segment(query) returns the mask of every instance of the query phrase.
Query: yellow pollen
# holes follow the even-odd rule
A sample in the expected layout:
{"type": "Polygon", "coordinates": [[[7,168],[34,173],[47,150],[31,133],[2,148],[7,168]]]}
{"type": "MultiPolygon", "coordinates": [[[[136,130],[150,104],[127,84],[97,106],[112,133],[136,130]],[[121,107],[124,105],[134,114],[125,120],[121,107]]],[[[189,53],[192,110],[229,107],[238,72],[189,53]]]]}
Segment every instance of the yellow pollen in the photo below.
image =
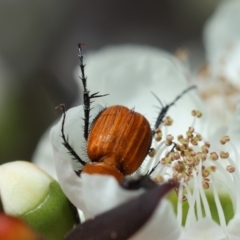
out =
{"type": "Polygon", "coordinates": [[[176,160],[180,159],[180,154],[178,152],[174,152],[174,159],[176,160]]]}
{"type": "Polygon", "coordinates": [[[198,140],[198,141],[202,141],[202,137],[201,134],[197,134],[196,137],[198,140]]]}
{"type": "Polygon", "coordinates": [[[165,165],[166,163],[166,158],[162,158],[160,161],[161,164],[165,165]]]}
{"type": "Polygon", "coordinates": [[[215,172],[217,170],[216,166],[211,166],[210,168],[212,172],[215,172]]]}
{"type": "Polygon", "coordinates": [[[202,117],[202,113],[201,112],[197,110],[196,113],[196,117],[198,118],[202,117]]]}
{"type": "Polygon", "coordinates": [[[193,127],[189,127],[188,131],[191,133],[195,132],[194,131],[194,128],[193,127]]]}
{"type": "Polygon", "coordinates": [[[148,155],[151,157],[154,157],[156,154],[156,149],[152,148],[151,148],[148,155]]]}
{"type": "Polygon", "coordinates": [[[208,149],[204,144],[202,147],[201,145],[201,149],[203,153],[208,154],[209,150],[208,149]]]}
{"type": "Polygon", "coordinates": [[[209,169],[203,169],[202,172],[202,176],[204,177],[208,177],[210,173],[208,170],[209,169]]]}
{"type": "Polygon", "coordinates": [[[196,110],[192,110],[191,114],[193,115],[191,116],[196,116],[196,110]]]}
{"type": "Polygon", "coordinates": [[[163,120],[163,125],[166,126],[171,126],[173,123],[173,119],[168,116],[163,120]]]}
{"type": "Polygon", "coordinates": [[[193,166],[194,164],[193,165],[194,161],[194,160],[195,159],[189,157],[185,158],[185,161],[188,166],[193,166]]]}
{"type": "Polygon", "coordinates": [[[193,134],[189,131],[187,131],[186,134],[188,138],[192,138],[193,136],[193,134]]]}
{"type": "Polygon", "coordinates": [[[182,146],[188,147],[189,142],[185,139],[182,143],[184,145],[182,146]]]}
{"type": "Polygon", "coordinates": [[[197,146],[198,145],[198,141],[194,139],[190,139],[192,140],[190,141],[192,145],[197,146]]]}
{"type": "Polygon", "coordinates": [[[168,141],[171,141],[175,138],[170,134],[168,134],[166,138],[168,141]]]}
{"type": "Polygon", "coordinates": [[[224,145],[225,143],[226,145],[226,142],[230,141],[230,137],[228,136],[223,136],[222,138],[221,136],[220,143],[224,145]]]}
{"type": "Polygon", "coordinates": [[[162,133],[160,132],[158,133],[156,133],[155,135],[155,139],[158,143],[159,142],[162,140],[162,133]]]}
{"type": "MultiPolygon", "coordinates": [[[[190,156],[195,157],[196,155],[197,154],[193,151],[190,151],[190,156]]],[[[189,150],[190,150],[190,149],[189,148],[189,150]]]]}
{"type": "Polygon", "coordinates": [[[202,114],[199,110],[192,110],[191,115],[192,113],[192,116],[199,118],[203,115],[202,114]]]}
{"type": "Polygon", "coordinates": [[[229,153],[227,152],[221,151],[220,153],[220,157],[223,159],[225,159],[229,157],[229,153]]]}
{"type": "Polygon", "coordinates": [[[208,148],[210,148],[210,143],[209,142],[205,142],[204,145],[208,148]]]}
{"type": "Polygon", "coordinates": [[[178,135],[177,138],[180,143],[182,143],[183,139],[184,141],[183,135],[178,135]]]}
{"type": "Polygon", "coordinates": [[[204,189],[208,189],[209,187],[209,182],[205,181],[204,182],[203,180],[202,185],[204,189]]]}
{"type": "Polygon", "coordinates": [[[207,176],[206,178],[205,176],[204,181],[209,182],[210,180],[207,176]]]}
{"type": "Polygon", "coordinates": [[[184,152],[184,156],[189,156],[190,155],[188,150],[185,150],[184,152]]]}
{"type": "Polygon", "coordinates": [[[172,145],[172,141],[167,141],[166,139],[165,144],[167,146],[171,146],[172,145]]]}
{"type": "Polygon", "coordinates": [[[218,160],[219,157],[217,153],[215,152],[211,152],[210,155],[210,159],[214,161],[218,160]]]}
{"type": "Polygon", "coordinates": [[[230,165],[229,164],[226,168],[226,170],[230,173],[236,172],[235,171],[235,167],[230,165]]]}
{"type": "Polygon", "coordinates": [[[159,183],[165,182],[164,181],[164,177],[161,175],[157,175],[154,180],[159,183]]]}

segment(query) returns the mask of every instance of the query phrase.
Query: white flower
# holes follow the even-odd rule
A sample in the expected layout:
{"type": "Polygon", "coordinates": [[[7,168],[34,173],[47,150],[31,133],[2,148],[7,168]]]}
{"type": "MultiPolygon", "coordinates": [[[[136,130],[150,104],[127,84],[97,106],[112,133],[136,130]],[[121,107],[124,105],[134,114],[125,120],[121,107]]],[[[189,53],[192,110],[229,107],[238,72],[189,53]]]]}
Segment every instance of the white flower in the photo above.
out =
{"type": "MultiPolygon", "coordinates": [[[[203,151],[203,155],[199,156],[197,163],[193,162],[194,166],[186,171],[180,171],[183,163],[185,168],[187,160],[182,156],[172,161],[166,159],[160,163],[152,175],[157,180],[164,180],[179,181],[179,187],[177,205],[177,218],[175,218],[169,204],[165,201],[161,203],[155,214],[144,228],[136,235],[136,239],[144,239],[159,235],[165,230],[163,239],[189,239],[193,239],[193,234],[197,235],[194,239],[233,239],[240,234],[236,226],[239,220],[239,212],[240,192],[236,191],[238,180],[240,180],[239,167],[235,161],[240,156],[235,147],[240,143],[238,138],[239,130],[239,109],[229,130],[233,146],[226,149],[230,152],[230,156],[225,162],[230,166],[226,169],[216,161],[215,153],[209,154],[215,150],[220,155],[219,145],[216,138],[210,148],[207,143],[202,142],[198,134],[202,134],[203,142],[208,135],[204,130],[203,126],[207,119],[204,109],[193,91],[185,95],[170,109],[169,114],[175,122],[169,129],[165,127],[162,132],[164,140],[169,131],[175,137],[174,142],[178,142],[176,135],[183,134],[190,128],[188,135],[194,134],[191,142],[194,146],[197,140],[203,147],[193,146],[192,153],[203,151]],[[218,202],[224,198],[223,193],[229,197],[228,203],[233,206],[234,218],[227,224],[222,206],[218,202]],[[207,199],[211,195],[217,207],[216,211],[219,215],[220,224],[216,224],[213,219],[214,211],[207,199]],[[192,109],[200,109],[204,116],[200,119],[191,120],[191,113],[192,109]],[[182,201],[186,198],[190,206],[187,213],[182,211],[182,201]],[[165,204],[169,209],[166,214],[158,213],[162,211],[165,204]],[[184,215],[187,216],[183,233],[181,226],[183,222],[184,215]],[[205,188],[211,189],[212,194],[205,193],[205,188]],[[161,230],[160,226],[162,221],[166,224],[161,230]],[[196,215],[194,209],[197,209],[196,215]],[[203,205],[201,208],[201,200],[203,205]]],[[[131,61],[124,67],[120,66],[118,61],[114,62],[111,56],[117,56],[126,59],[126,52],[121,48],[118,54],[117,49],[112,48],[104,53],[103,61],[96,61],[100,66],[96,67],[94,59],[88,58],[90,64],[86,68],[89,84],[92,79],[101,79],[95,87],[95,91],[100,91],[100,94],[111,93],[106,97],[98,99],[97,103],[105,104],[108,100],[111,104],[123,104],[130,108],[135,104],[135,110],[145,115],[152,124],[156,112],[151,112],[151,104],[155,99],[149,94],[151,90],[162,99],[166,98],[168,103],[176,97],[181,91],[188,86],[184,76],[185,72],[183,68],[177,69],[165,56],[158,53],[152,58],[147,54],[148,50],[132,49],[132,54],[136,59],[131,61]],[[109,70],[104,77],[100,77],[103,71],[108,66],[109,70]],[[128,69],[129,74],[122,74],[127,66],[133,66],[128,69]],[[135,89],[127,85],[138,86],[136,95],[135,89]],[[133,68],[134,76],[130,75],[133,68]],[[111,92],[116,86],[117,90],[111,92]]],[[[80,179],[74,172],[80,168],[79,164],[73,166],[74,161],[62,144],[61,132],[62,120],[51,129],[51,135],[58,178],[64,192],[75,205],[82,210],[87,218],[95,216],[121,203],[138,195],[142,191],[131,192],[121,189],[113,177],[82,174],[80,179]]],[[[87,160],[85,149],[86,145],[82,134],[83,119],[83,107],[79,106],[69,110],[66,115],[64,131],[71,145],[82,159],[87,160]]],[[[152,159],[148,159],[141,170],[145,172],[152,169],[161,158],[165,157],[165,152],[170,149],[164,145],[164,141],[156,144],[157,154],[152,159]]],[[[100,111],[101,105],[93,105],[92,118],[100,111]]],[[[180,145],[184,145],[184,139],[179,138],[180,145]]],[[[103,53],[99,52],[95,59],[100,58],[103,53]]],[[[185,149],[185,155],[189,154],[190,149],[185,149]]],[[[230,146],[231,142],[226,144],[230,146]]],[[[190,161],[194,159],[186,159],[190,161]]]]}
{"type": "Polygon", "coordinates": [[[204,43],[206,50],[207,65],[200,70],[200,74],[197,78],[197,82],[200,95],[206,104],[206,106],[213,114],[213,122],[218,122],[222,125],[228,125],[232,118],[232,116],[235,111],[237,99],[240,93],[240,83],[239,79],[240,75],[240,27],[238,23],[240,20],[240,1],[224,1],[217,9],[205,25],[203,35],[204,43]]]}
{"type": "MultiPolygon", "coordinates": [[[[86,55],[86,74],[88,78],[88,87],[91,92],[100,92],[100,94],[110,94],[107,96],[99,99],[95,99],[95,103],[99,103],[104,107],[116,104],[123,105],[132,108],[141,113],[153,124],[157,115],[157,112],[154,106],[159,106],[158,102],[152,94],[151,91],[155,93],[163,102],[164,104],[169,103],[183,90],[187,88],[188,85],[185,77],[188,73],[178,60],[169,54],[158,49],[149,47],[129,45],[119,47],[109,47],[95,53],[86,55]],[[180,71],[182,74],[178,74],[180,71]]],[[[47,131],[40,141],[34,154],[33,161],[53,176],[56,177],[55,173],[55,169],[52,161],[53,157],[52,150],[50,149],[49,130],[47,131]]],[[[185,120],[180,107],[185,106],[191,108],[194,106],[202,112],[204,108],[199,98],[192,95],[197,94],[193,91],[186,95],[169,110],[169,114],[173,117],[178,115],[179,123],[185,125],[185,120]]],[[[79,67],[77,67],[76,78],[82,89],[82,84],[79,79],[79,67]]],[[[203,121],[207,119],[205,114],[203,121]]],[[[177,129],[176,124],[172,127],[177,129]]],[[[79,137],[82,135],[79,131],[79,137]]]]}
{"type": "MultiPolygon", "coordinates": [[[[151,95],[150,91],[152,91],[169,104],[183,90],[188,86],[182,71],[177,70],[169,59],[166,58],[166,54],[148,49],[128,48],[117,49],[113,48],[106,52],[99,52],[96,61],[104,54],[106,61],[100,61],[101,65],[95,70],[95,61],[90,61],[88,58],[89,63],[93,62],[92,67],[87,65],[88,79],[96,79],[106,66],[108,75],[98,85],[101,94],[110,93],[108,97],[101,98],[96,102],[104,104],[107,98],[111,105],[116,103],[125,105],[130,108],[135,107],[135,111],[141,111],[152,124],[158,113],[153,111],[152,105],[157,105],[158,103],[155,98],[151,95]],[[130,50],[132,58],[125,63],[130,50]],[[113,62],[115,56],[121,57],[120,61],[113,62]],[[137,86],[137,90],[132,88],[127,85],[137,86]],[[125,61],[124,67],[118,64],[125,61]],[[114,90],[112,95],[111,90],[116,87],[118,91],[114,90]],[[117,96],[123,96],[118,101],[117,96]],[[115,82],[110,82],[111,78],[115,82]],[[121,76],[123,72],[125,76],[121,76]],[[103,81],[106,80],[107,84],[103,81]]],[[[86,174],[82,174],[80,179],[73,170],[79,170],[80,164],[72,166],[75,160],[72,160],[67,150],[62,144],[63,140],[61,137],[62,119],[51,129],[51,140],[53,145],[55,162],[58,178],[64,192],[75,205],[83,211],[86,217],[92,217],[142,193],[142,191],[133,192],[129,192],[120,188],[115,179],[107,176],[90,176],[86,174]]],[[[162,239],[177,239],[181,234],[182,229],[180,223],[178,225],[168,201],[162,201],[161,206],[156,212],[145,228],[136,237],[136,239],[145,239],[151,232],[151,237],[160,235],[153,229],[158,229],[163,234],[162,239]],[[167,225],[163,224],[161,230],[157,224],[164,221],[167,225]]],[[[71,145],[82,159],[87,160],[85,151],[86,147],[82,132],[83,120],[83,105],[70,109],[67,113],[64,127],[64,131],[71,145]]],[[[177,119],[181,127],[188,126],[184,116],[190,112],[186,109],[192,109],[196,107],[204,110],[198,98],[193,91],[185,95],[170,109],[169,113],[177,119]]],[[[102,107],[95,105],[91,113],[92,117],[96,115],[102,107]]],[[[175,134],[179,133],[179,125],[172,125],[175,134]]]]}

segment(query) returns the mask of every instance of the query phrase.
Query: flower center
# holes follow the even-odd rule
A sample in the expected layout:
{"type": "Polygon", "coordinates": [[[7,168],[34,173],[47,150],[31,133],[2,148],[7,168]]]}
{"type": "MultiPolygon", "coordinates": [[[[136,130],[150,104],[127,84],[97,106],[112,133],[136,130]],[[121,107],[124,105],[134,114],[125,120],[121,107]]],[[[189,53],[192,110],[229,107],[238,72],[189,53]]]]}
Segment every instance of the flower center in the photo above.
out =
{"type": "MultiPolygon", "coordinates": [[[[156,153],[152,160],[152,165],[150,169],[155,165],[155,169],[151,175],[156,182],[169,182],[177,185],[174,194],[170,195],[169,199],[174,203],[174,207],[179,221],[182,225],[189,226],[195,221],[207,217],[214,219],[225,229],[227,223],[233,216],[240,198],[237,193],[236,189],[240,180],[240,175],[234,159],[240,159],[234,145],[232,145],[228,136],[223,136],[218,143],[213,143],[213,148],[209,142],[205,140],[201,134],[195,131],[193,120],[193,125],[189,127],[185,133],[177,136],[176,140],[169,134],[165,136],[165,141],[161,141],[163,137],[163,131],[159,128],[156,132],[155,140],[156,146],[156,153]]],[[[201,118],[202,112],[194,110],[191,115],[195,118],[201,118]]],[[[162,125],[168,126],[171,125],[173,121],[168,118],[162,125]]]]}

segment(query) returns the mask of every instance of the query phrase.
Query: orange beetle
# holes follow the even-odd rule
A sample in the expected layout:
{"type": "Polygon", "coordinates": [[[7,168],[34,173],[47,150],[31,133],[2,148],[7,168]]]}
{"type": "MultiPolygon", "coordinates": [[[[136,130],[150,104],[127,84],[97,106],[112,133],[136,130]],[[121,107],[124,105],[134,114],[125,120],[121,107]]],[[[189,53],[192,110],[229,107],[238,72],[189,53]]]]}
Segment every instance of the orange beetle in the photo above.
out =
{"type": "Polygon", "coordinates": [[[87,154],[91,161],[90,163],[87,163],[80,158],[69,143],[64,133],[64,126],[66,115],[64,105],[60,105],[60,107],[63,111],[62,132],[63,144],[72,156],[83,165],[82,170],[75,173],[79,174],[83,172],[91,174],[105,174],[114,176],[117,180],[121,181],[124,176],[134,173],[140,166],[151,149],[151,143],[156,130],[160,125],[168,110],[181,96],[196,86],[189,87],[178,96],[177,96],[173,102],[165,106],[164,107],[159,98],[155,95],[162,107],[153,129],[151,129],[149,122],[143,115],[120,105],[111,106],[102,110],[96,117],[91,125],[91,129],[89,131],[89,118],[91,99],[106,96],[107,95],[98,95],[98,92],[90,95],[86,85],[86,79],[84,69],[82,49],[82,44],[78,45],[81,74],[82,74],[81,78],[84,90],[83,94],[84,106],[84,136],[87,143],[87,154]]]}
{"type": "Polygon", "coordinates": [[[128,175],[133,173],[139,168],[149,151],[152,139],[152,132],[149,123],[145,117],[139,113],[133,111],[123,106],[118,105],[107,108],[98,115],[89,133],[87,144],[87,153],[92,162],[85,165],[82,172],[109,174],[115,176],[119,181],[123,175],[128,175]]]}

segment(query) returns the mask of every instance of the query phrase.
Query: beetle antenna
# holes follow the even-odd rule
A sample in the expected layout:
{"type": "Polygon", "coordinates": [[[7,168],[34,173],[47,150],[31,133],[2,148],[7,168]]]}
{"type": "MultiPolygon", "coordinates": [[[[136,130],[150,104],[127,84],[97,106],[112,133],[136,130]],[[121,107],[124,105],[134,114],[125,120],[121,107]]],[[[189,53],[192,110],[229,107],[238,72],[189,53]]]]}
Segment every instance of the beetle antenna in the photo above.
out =
{"type": "Polygon", "coordinates": [[[84,44],[79,43],[78,46],[78,55],[80,63],[81,76],[80,79],[82,80],[83,88],[83,94],[84,112],[84,137],[87,142],[89,131],[89,124],[90,114],[91,106],[90,108],[91,103],[91,99],[101,97],[106,96],[109,94],[99,95],[98,94],[99,92],[94,93],[90,95],[90,91],[87,88],[87,78],[85,75],[85,66],[83,62],[84,54],[83,56],[82,46],[87,46],[84,44]]]}
{"type": "Polygon", "coordinates": [[[158,97],[157,95],[152,92],[152,93],[157,100],[160,104],[162,108],[161,109],[160,113],[159,113],[153,129],[152,132],[152,136],[154,136],[156,131],[156,130],[162,122],[163,119],[166,115],[170,107],[174,105],[181,97],[189,91],[197,87],[194,85],[192,86],[191,86],[186,89],[175,98],[171,103],[166,105],[165,107],[162,102],[158,97]]]}
{"type": "Polygon", "coordinates": [[[66,137],[64,132],[64,128],[66,117],[65,105],[63,104],[61,104],[54,109],[61,109],[63,113],[63,117],[61,129],[61,136],[63,140],[63,143],[62,143],[64,146],[69,152],[69,154],[73,156],[73,160],[77,160],[79,162],[83,165],[87,164],[86,163],[86,162],[82,160],[71,146],[68,141],[68,137],[66,137]]]}

